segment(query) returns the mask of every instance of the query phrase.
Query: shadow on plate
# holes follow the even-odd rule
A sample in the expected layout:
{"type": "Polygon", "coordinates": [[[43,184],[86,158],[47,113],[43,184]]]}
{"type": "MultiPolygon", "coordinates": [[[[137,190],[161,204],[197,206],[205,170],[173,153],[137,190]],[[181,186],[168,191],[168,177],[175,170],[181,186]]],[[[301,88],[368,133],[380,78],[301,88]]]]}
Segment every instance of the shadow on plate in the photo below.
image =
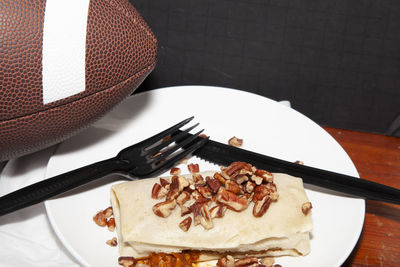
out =
{"type": "Polygon", "coordinates": [[[322,187],[305,183],[304,182],[304,187],[305,189],[313,191],[327,194],[340,197],[347,197],[357,199],[361,199],[363,198],[353,196],[349,194],[343,193],[333,190],[332,190],[322,187]]]}
{"type": "Polygon", "coordinates": [[[111,174],[91,182],[87,184],[83,185],[64,193],[63,193],[51,199],[56,199],[65,197],[69,197],[78,194],[86,192],[106,185],[111,184],[118,181],[122,182],[124,181],[128,181],[132,180],[130,179],[121,174],[111,174]]]}
{"type": "Polygon", "coordinates": [[[25,221],[42,215],[44,212],[43,203],[39,203],[32,206],[23,209],[0,217],[0,226],[16,223],[25,221]]]}

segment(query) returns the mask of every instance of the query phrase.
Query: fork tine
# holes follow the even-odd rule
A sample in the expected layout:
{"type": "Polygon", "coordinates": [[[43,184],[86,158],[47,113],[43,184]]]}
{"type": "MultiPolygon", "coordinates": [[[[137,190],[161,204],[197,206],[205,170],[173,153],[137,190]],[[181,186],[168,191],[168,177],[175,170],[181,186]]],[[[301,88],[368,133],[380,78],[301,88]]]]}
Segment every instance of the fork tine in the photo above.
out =
{"type": "Polygon", "coordinates": [[[166,151],[157,156],[153,158],[153,162],[157,162],[161,160],[162,159],[164,159],[179,149],[184,147],[194,141],[204,130],[205,129],[203,129],[192,135],[181,142],[180,142],[166,151]]]}
{"type": "Polygon", "coordinates": [[[165,147],[174,142],[181,139],[184,136],[193,129],[199,125],[199,123],[198,123],[194,125],[176,135],[172,136],[171,138],[166,141],[165,141],[158,145],[147,150],[145,150],[147,155],[153,155],[160,151],[165,147]]]}
{"type": "MultiPolygon", "coordinates": [[[[171,168],[174,164],[178,163],[184,158],[188,155],[195,151],[197,149],[204,145],[209,139],[209,137],[204,137],[206,138],[199,138],[202,139],[193,144],[189,147],[184,149],[183,151],[172,157],[162,162],[158,165],[156,165],[156,167],[153,172],[155,172],[159,170],[171,168]]],[[[197,137],[199,136],[194,136],[197,137]]]]}
{"type": "Polygon", "coordinates": [[[184,120],[157,134],[151,137],[144,140],[137,144],[137,145],[146,146],[146,147],[151,145],[162,139],[175,131],[191,121],[191,120],[195,117],[193,116],[184,120]]]}

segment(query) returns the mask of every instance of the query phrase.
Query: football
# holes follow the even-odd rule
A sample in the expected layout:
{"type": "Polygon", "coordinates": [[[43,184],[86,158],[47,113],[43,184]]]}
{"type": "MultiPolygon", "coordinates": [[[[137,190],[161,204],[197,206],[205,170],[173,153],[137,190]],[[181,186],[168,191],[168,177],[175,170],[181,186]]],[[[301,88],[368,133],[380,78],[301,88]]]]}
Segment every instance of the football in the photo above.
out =
{"type": "Polygon", "coordinates": [[[131,4],[126,0],[2,0],[0,14],[0,162],[39,150],[62,141],[82,130],[114,107],[133,92],[153,69],[156,63],[157,41],[150,28],[131,4]]]}

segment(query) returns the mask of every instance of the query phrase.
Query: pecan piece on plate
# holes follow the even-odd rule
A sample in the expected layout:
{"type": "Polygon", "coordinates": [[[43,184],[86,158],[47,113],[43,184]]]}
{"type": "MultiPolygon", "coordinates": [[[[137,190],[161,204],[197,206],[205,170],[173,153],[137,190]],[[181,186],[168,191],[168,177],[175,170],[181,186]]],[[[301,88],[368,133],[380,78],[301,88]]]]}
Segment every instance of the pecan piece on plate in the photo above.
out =
{"type": "Polygon", "coordinates": [[[233,137],[228,140],[228,144],[232,146],[239,147],[241,147],[243,144],[243,139],[238,138],[235,136],[233,137]]]}
{"type": "Polygon", "coordinates": [[[98,225],[102,227],[106,226],[107,220],[107,219],[102,209],[101,211],[97,212],[93,217],[93,221],[98,225]]]}
{"type": "Polygon", "coordinates": [[[117,239],[118,238],[114,237],[110,240],[107,240],[106,243],[108,245],[114,247],[118,245],[117,239]]]}
{"type": "Polygon", "coordinates": [[[113,218],[109,218],[106,223],[107,227],[109,231],[113,232],[115,228],[115,219],[113,218]]]}
{"type": "Polygon", "coordinates": [[[110,207],[106,208],[103,212],[105,217],[108,218],[112,216],[113,215],[113,211],[112,207],[110,207]]]}
{"type": "Polygon", "coordinates": [[[191,163],[187,165],[188,169],[190,173],[198,173],[199,171],[199,166],[200,165],[191,163]]]}
{"type": "Polygon", "coordinates": [[[312,209],[312,205],[311,202],[306,202],[304,203],[303,203],[301,208],[304,215],[307,215],[310,211],[312,209]]]}

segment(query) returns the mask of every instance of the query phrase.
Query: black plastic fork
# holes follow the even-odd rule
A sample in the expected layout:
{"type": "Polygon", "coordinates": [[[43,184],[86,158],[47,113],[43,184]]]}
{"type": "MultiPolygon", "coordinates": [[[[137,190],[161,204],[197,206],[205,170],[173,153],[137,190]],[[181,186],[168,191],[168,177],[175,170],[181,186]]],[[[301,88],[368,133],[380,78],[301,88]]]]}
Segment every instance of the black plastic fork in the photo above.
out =
{"type": "Polygon", "coordinates": [[[165,171],[172,167],[177,163],[203,145],[208,141],[208,137],[199,139],[197,138],[203,130],[199,131],[193,135],[188,132],[192,130],[199,124],[196,124],[182,131],[179,129],[191,121],[194,117],[191,117],[145,140],[121,150],[116,157],[105,160],[62,174],[28,186],[6,195],[0,198],[0,216],[7,214],[12,212],[41,202],[55,196],[113,173],[120,173],[129,178],[144,178],[152,176],[165,171]]]}

